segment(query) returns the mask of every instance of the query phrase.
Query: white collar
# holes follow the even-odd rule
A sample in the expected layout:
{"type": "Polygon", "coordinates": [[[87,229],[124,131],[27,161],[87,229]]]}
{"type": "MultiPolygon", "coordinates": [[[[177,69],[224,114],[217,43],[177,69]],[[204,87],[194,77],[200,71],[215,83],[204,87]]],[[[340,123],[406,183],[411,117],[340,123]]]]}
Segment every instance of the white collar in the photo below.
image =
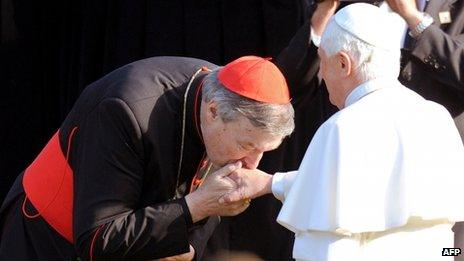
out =
{"type": "Polygon", "coordinates": [[[375,78],[377,79],[370,80],[359,85],[354,89],[353,89],[347,97],[345,103],[345,107],[347,107],[353,104],[365,96],[375,91],[386,87],[397,86],[398,86],[398,82],[396,79],[392,80],[384,78],[375,78]]]}

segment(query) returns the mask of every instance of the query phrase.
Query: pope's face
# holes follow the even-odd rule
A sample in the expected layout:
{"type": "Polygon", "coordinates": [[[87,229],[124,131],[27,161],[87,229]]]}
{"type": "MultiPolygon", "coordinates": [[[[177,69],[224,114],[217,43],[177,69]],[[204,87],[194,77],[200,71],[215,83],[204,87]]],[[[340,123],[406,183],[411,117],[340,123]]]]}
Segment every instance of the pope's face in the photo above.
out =
{"type": "Polygon", "coordinates": [[[208,156],[215,166],[220,167],[228,163],[237,161],[241,161],[244,168],[253,169],[257,168],[264,152],[276,149],[281,143],[283,137],[269,134],[254,126],[251,123],[245,116],[239,116],[236,120],[225,123],[216,113],[214,104],[210,104],[202,108],[208,110],[204,115],[202,112],[202,120],[201,127],[205,145],[208,156]]]}
{"type": "Polygon", "coordinates": [[[334,58],[332,57],[327,56],[326,52],[321,48],[319,48],[317,52],[321,61],[319,69],[319,76],[323,79],[324,79],[325,84],[329,93],[329,98],[331,103],[335,105],[336,101],[336,94],[337,92],[336,87],[338,82],[338,78],[336,74],[334,63],[334,58]]]}
{"type": "Polygon", "coordinates": [[[318,54],[320,58],[320,67],[319,74],[324,80],[329,94],[329,98],[330,102],[340,108],[340,105],[343,105],[344,101],[343,100],[340,86],[341,86],[343,78],[342,75],[343,72],[340,69],[339,62],[336,55],[328,56],[322,47],[318,49],[318,54]]]}
{"type": "Polygon", "coordinates": [[[348,53],[342,50],[332,55],[328,56],[322,45],[318,51],[319,56],[321,60],[320,65],[320,75],[325,81],[329,96],[330,102],[340,109],[344,108],[347,95],[363,81],[358,76],[359,72],[355,64],[356,64],[348,53]]]}

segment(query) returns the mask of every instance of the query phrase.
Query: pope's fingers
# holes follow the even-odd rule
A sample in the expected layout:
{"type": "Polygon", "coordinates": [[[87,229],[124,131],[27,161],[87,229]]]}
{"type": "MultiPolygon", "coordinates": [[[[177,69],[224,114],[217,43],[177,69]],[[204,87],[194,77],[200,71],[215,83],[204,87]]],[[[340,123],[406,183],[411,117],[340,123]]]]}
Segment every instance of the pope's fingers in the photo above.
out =
{"type": "Polygon", "coordinates": [[[229,193],[222,196],[218,199],[219,204],[228,204],[232,202],[234,202],[234,200],[232,200],[238,196],[232,194],[236,194],[235,190],[234,192],[229,193]]]}
{"type": "Polygon", "coordinates": [[[239,170],[234,170],[236,171],[233,171],[226,176],[225,175],[224,179],[229,181],[232,182],[235,188],[236,189],[240,189],[238,188],[243,187],[245,186],[245,182],[242,174],[237,171],[239,170]]]}
{"type": "Polygon", "coordinates": [[[232,172],[242,167],[242,162],[240,161],[236,161],[238,162],[230,163],[228,164],[216,171],[216,175],[220,176],[218,177],[223,177],[228,175],[232,172]]]}
{"type": "Polygon", "coordinates": [[[227,205],[227,210],[222,214],[225,216],[233,216],[237,215],[241,213],[245,210],[250,206],[250,199],[245,199],[247,200],[241,200],[237,202],[229,203],[231,204],[227,205]]]}
{"type": "Polygon", "coordinates": [[[237,170],[235,170],[231,172],[226,176],[238,184],[239,182],[240,176],[238,174],[237,170]]]}
{"type": "Polygon", "coordinates": [[[239,204],[235,210],[233,211],[235,211],[235,215],[237,215],[241,213],[247,209],[250,205],[251,200],[249,199],[245,199],[247,200],[243,200],[237,203],[239,203],[239,204]]]}
{"type": "Polygon", "coordinates": [[[250,196],[246,194],[242,187],[224,195],[218,199],[218,202],[221,204],[225,204],[237,202],[245,199],[250,198],[250,196]]]}
{"type": "Polygon", "coordinates": [[[222,178],[222,181],[224,185],[227,184],[229,188],[228,188],[230,192],[231,189],[236,190],[240,187],[240,184],[236,182],[236,181],[232,179],[228,176],[226,176],[222,178]]]}

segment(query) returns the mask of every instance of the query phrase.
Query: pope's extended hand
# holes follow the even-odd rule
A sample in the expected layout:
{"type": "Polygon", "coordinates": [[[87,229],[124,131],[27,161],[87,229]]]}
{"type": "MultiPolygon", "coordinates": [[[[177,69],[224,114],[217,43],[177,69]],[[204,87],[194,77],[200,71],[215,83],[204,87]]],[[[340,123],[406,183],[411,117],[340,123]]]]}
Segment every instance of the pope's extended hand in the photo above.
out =
{"type": "Polygon", "coordinates": [[[231,172],[228,176],[230,179],[234,180],[237,185],[236,189],[220,198],[219,201],[222,204],[227,204],[241,200],[254,198],[273,192],[271,191],[272,183],[272,176],[260,170],[256,169],[253,170],[241,168],[231,172]]]}

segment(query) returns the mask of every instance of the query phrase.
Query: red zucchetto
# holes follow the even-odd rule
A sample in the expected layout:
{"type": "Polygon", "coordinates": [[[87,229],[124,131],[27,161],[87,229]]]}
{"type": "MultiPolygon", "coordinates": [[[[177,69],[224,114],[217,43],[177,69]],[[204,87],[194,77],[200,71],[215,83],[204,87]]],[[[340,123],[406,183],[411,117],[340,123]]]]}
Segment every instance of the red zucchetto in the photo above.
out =
{"type": "Polygon", "coordinates": [[[254,56],[244,56],[227,64],[219,71],[218,76],[219,80],[228,90],[245,97],[261,102],[279,104],[285,104],[290,102],[290,96],[288,87],[285,79],[283,75],[276,65],[269,61],[270,59],[254,56]]]}

